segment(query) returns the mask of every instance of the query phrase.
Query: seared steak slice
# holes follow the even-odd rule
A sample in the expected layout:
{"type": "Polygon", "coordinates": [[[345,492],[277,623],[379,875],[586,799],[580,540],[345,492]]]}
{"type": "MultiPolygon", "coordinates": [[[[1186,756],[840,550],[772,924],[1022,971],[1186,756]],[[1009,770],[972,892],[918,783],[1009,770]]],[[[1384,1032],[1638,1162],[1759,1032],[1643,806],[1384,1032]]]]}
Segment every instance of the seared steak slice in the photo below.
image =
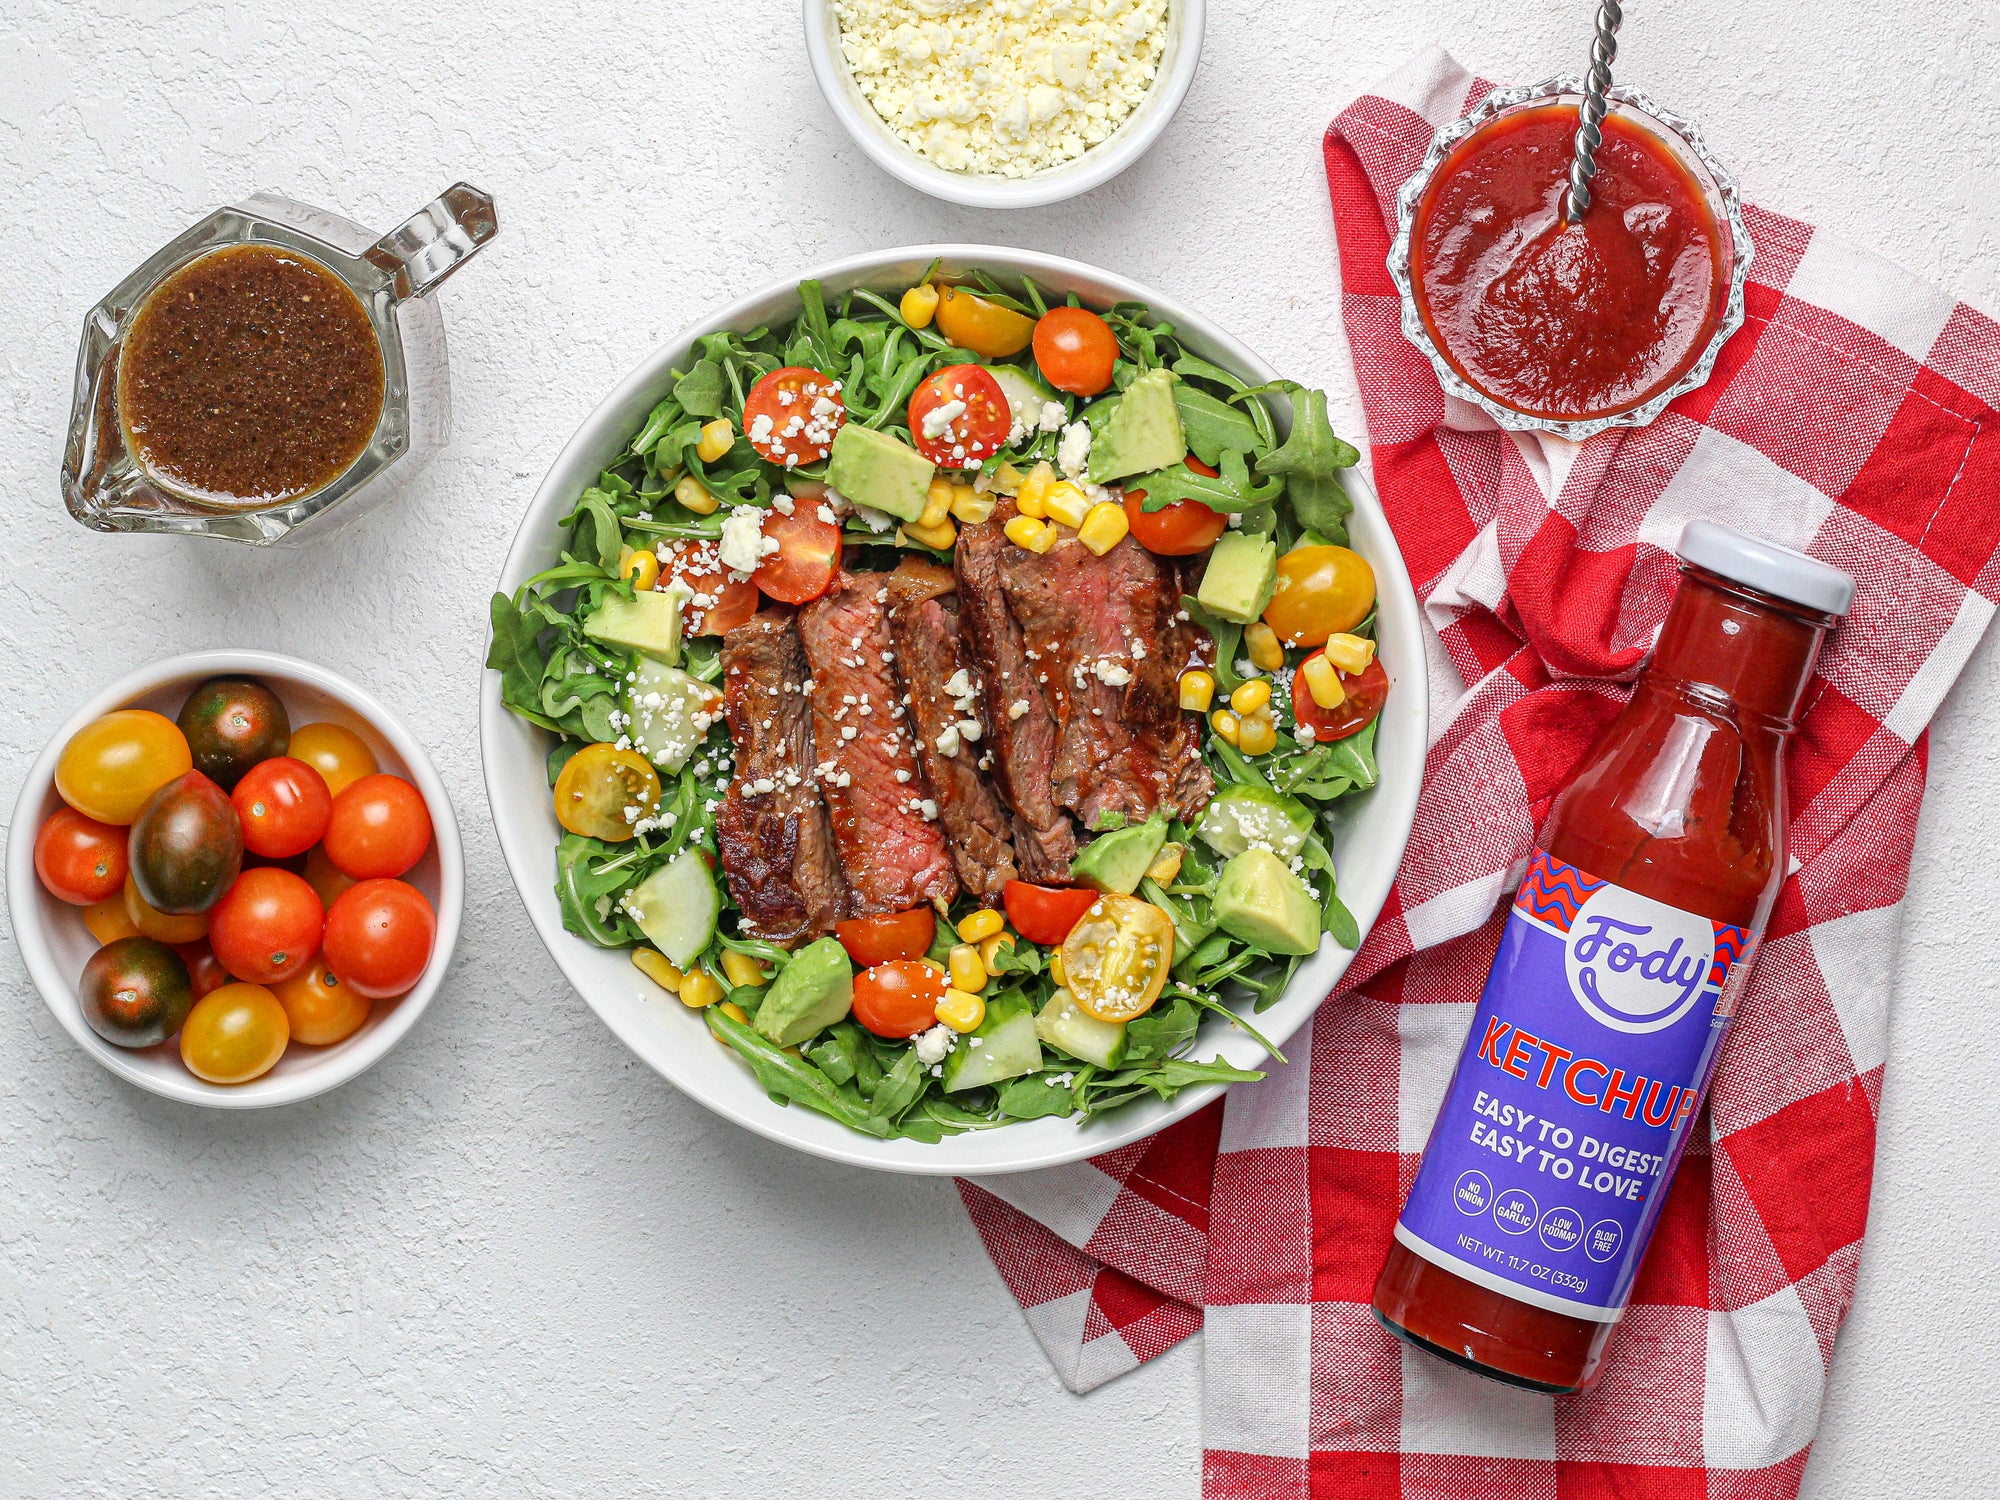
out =
{"type": "Polygon", "coordinates": [[[882,575],[842,573],[826,594],[799,610],[798,627],[812,679],[813,737],[817,757],[812,770],[829,811],[834,844],[849,889],[846,915],[854,917],[906,910],[955,897],[958,885],[935,804],[922,783],[913,737],[892,666],[892,646],[887,619],[888,591],[882,575]]]}
{"type": "Polygon", "coordinates": [[[804,686],[808,671],[798,635],[789,614],[761,613],[726,634],[723,645],[725,715],[734,748],[734,770],[717,817],[717,847],[731,893],[741,911],[745,931],[788,948],[807,935],[827,932],[842,915],[845,893],[825,808],[810,776],[813,759],[810,707],[804,686]]]}
{"type": "MultiPolygon", "coordinates": [[[[985,745],[986,710],[981,680],[972,657],[961,641],[957,603],[950,593],[933,593],[936,579],[928,574],[907,574],[901,564],[889,580],[891,638],[925,780],[936,805],[961,885],[986,900],[997,899],[1005,882],[1016,877],[1010,814],[980,769],[993,760],[985,745]]],[[[947,589],[952,575],[943,572],[947,589]]]]}
{"type": "Polygon", "coordinates": [[[1005,554],[1021,551],[1001,533],[1005,522],[1017,513],[1011,500],[1002,500],[989,521],[961,529],[955,551],[960,621],[964,636],[983,669],[986,709],[983,717],[996,785],[1015,816],[1014,841],[1017,866],[1025,880],[1066,880],[1076,848],[1073,826],[1057,803],[1051,783],[1059,729],[1036,663],[1028,658],[1022,632],[1010,610],[1001,577],[1005,554]]]}

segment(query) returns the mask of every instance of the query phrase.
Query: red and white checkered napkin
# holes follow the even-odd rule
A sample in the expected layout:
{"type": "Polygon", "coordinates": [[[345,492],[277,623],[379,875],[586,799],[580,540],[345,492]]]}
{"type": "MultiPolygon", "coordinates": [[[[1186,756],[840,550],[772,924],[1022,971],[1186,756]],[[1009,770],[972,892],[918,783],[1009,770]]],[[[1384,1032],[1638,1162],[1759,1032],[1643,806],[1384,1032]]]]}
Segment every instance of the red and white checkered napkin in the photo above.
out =
{"type": "Polygon", "coordinates": [[[1794,1497],[1815,1428],[1834,1337],[1852,1297],[1867,1207],[1900,904],[1925,775],[1925,725],[1991,618],[2000,589],[2000,329],[1983,315],[1806,225],[1753,209],[1748,316],[1710,381],[1645,430],[1608,432],[1579,447],[1518,441],[1443,394],[1429,366],[1400,335],[1397,299],[1384,267],[1396,195],[1438,127],[1470,109],[1491,87],[1434,50],[1341,114],[1324,141],[1351,334],[1381,496],[1445,652],[1471,690],[1441,705],[1416,827],[1395,892],[1348,977],[1271,1076],[1154,1139],[1085,1165],[961,1186],[973,1220],[1064,1380],[1082,1391],[1205,1327],[1205,1490],[1210,1497],[1794,1497]],[[1672,594],[1671,544],[1692,516],[1713,516],[1832,561],[1860,579],[1857,601],[1812,687],[1790,760],[1792,874],[1600,1385],[1584,1397],[1550,1399],[1483,1381],[1392,1341],[1366,1306],[1540,818],[1595,734],[1618,709],[1672,594]]]}

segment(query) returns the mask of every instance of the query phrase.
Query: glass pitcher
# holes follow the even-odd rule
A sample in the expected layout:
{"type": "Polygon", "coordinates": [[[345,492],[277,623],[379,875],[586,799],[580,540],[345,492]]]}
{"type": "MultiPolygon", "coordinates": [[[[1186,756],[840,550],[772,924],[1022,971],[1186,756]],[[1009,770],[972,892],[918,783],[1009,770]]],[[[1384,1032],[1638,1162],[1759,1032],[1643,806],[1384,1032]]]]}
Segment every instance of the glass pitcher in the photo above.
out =
{"type": "Polygon", "coordinates": [[[333,530],[381,502],[421,470],[445,443],[450,426],[450,392],[442,317],[429,293],[495,236],[498,226],[492,197],[459,182],[387,235],[378,236],[339,215],[265,192],[218,211],[186,230],[140,265],[88,313],[81,342],[62,475],[63,498],[71,514],[93,530],[210,536],[262,545],[333,530]],[[343,282],[360,302],[380,346],[383,380],[381,410],[370,442],[339,474],[311,492],[271,504],[232,504],[192,497],[144,467],[121,421],[118,386],[121,351],[139,312],[155,288],[183,266],[213,251],[248,244],[271,246],[305,256],[343,282]]]}

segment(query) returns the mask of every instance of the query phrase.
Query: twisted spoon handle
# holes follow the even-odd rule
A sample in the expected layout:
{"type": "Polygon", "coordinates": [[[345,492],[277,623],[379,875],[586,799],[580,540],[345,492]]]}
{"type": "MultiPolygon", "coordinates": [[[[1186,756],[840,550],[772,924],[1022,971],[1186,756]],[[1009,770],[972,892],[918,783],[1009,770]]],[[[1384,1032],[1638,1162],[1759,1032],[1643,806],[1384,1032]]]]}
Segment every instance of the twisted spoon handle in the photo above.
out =
{"type": "Polygon", "coordinates": [[[1623,17],[1618,0],[1601,0],[1596,18],[1589,71],[1585,81],[1585,90],[1565,206],[1565,219],[1571,223],[1580,222],[1591,203],[1590,182],[1596,171],[1595,153],[1602,141],[1601,124],[1607,109],[1606,93],[1611,83],[1611,68],[1617,52],[1616,34],[1623,17]]]}

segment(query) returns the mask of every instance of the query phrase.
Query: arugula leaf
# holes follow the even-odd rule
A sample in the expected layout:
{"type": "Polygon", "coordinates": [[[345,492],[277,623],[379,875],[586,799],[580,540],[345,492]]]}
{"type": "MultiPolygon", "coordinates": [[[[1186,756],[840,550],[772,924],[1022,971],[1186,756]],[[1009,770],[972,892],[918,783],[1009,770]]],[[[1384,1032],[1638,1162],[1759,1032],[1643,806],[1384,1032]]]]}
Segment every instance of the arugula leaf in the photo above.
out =
{"type": "Polygon", "coordinates": [[[799,1103],[861,1132],[883,1139],[894,1133],[891,1127],[813,1064],[775,1046],[751,1028],[727,1015],[720,1006],[710,1006],[702,1013],[712,1033],[738,1053],[750,1067],[759,1084],[775,1098],[799,1103]]]}
{"type": "Polygon", "coordinates": [[[870,1107],[870,1118],[887,1132],[911,1107],[931,1080],[912,1046],[903,1050],[902,1055],[875,1090],[870,1107]]]}
{"type": "Polygon", "coordinates": [[[1246,454],[1256,452],[1260,446],[1256,427],[1243,412],[1182,380],[1174,382],[1173,391],[1188,449],[1210,467],[1218,465],[1225,450],[1246,454]]]}
{"type": "Polygon", "coordinates": [[[649,415],[646,422],[631,444],[630,451],[637,456],[646,456],[684,414],[679,402],[670,396],[657,404],[649,415]]]}
{"type": "Polygon", "coordinates": [[[1353,735],[1341,739],[1319,742],[1297,753],[1271,757],[1270,781],[1278,790],[1317,801],[1328,802],[1353,792],[1369,790],[1379,782],[1379,769],[1373,747],[1378,719],[1353,735]]]}
{"type": "Polygon", "coordinates": [[[1076,1106],[1074,1085],[1058,1083],[1058,1073],[1042,1072],[1016,1079],[1000,1090],[996,1106],[998,1112],[1009,1119],[1023,1120],[1072,1114],[1076,1106]]]}
{"type": "Polygon", "coordinates": [[[1293,396],[1294,420],[1292,429],[1284,444],[1259,461],[1260,473],[1286,478],[1293,508],[1301,527],[1329,536],[1345,536],[1345,519],[1353,506],[1337,476],[1337,471],[1358,463],[1358,450],[1335,435],[1328,416],[1326,395],[1321,390],[1305,390],[1293,396]]]}
{"type": "Polygon", "coordinates": [[[619,908],[615,899],[647,873],[644,848],[637,846],[620,847],[573,833],[565,833],[557,845],[557,893],[565,929],[604,948],[627,947],[643,939],[637,927],[619,908]]]}
{"type": "Polygon", "coordinates": [[[674,387],[674,396],[684,411],[693,416],[714,419],[721,417],[724,410],[725,377],[722,366],[713,359],[705,357],[697,361],[690,371],[678,379],[674,387]]]}
{"type": "Polygon", "coordinates": [[[1216,654],[1215,671],[1218,693],[1226,698],[1243,680],[1235,669],[1243,628],[1241,624],[1223,619],[1210,611],[1192,594],[1183,594],[1179,605],[1195,623],[1207,630],[1214,641],[1216,654]]]}
{"type": "Polygon", "coordinates": [[[573,528],[573,541],[582,560],[595,562],[609,573],[615,574],[624,544],[620,517],[616,514],[612,495],[602,488],[594,487],[584,490],[571,512],[559,524],[573,528]]]}
{"type": "Polygon", "coordinates": [[[1145,490],[1144,510],[1151,514],[1181,500],[1192,499],[1225,514],[1247,512],[1274,501],[1286,488],[1282,478],[1259,484],[1251,478],[1245,453],[1225,449],[1218,454],[1219,476],[1209,477],[1180,464],[1124,481],[1125,488],[1145,490]]]}
{"type": "Polygon", "coordinates": [[[559,725],[540,708],[539,691],[546,666],[539,647],[540,628],[534,619],[518,608],[506,594],[495,592],[489,605],[493,639],[484,665],[501,673],[501,696],[505,707],[543,728],[559,732],[559,725]]]}
{"type": "Polygon", "coordinates": [[[1201,1016],[1196,1007],[1184,997],[1176,997],[1171,1005],[1163,1008],[1159,1006],[1128,1023],[1126,1031],[1127,1047],[1124,1068],[1169,1057],[1193,1041],[1201,1016]]]}

